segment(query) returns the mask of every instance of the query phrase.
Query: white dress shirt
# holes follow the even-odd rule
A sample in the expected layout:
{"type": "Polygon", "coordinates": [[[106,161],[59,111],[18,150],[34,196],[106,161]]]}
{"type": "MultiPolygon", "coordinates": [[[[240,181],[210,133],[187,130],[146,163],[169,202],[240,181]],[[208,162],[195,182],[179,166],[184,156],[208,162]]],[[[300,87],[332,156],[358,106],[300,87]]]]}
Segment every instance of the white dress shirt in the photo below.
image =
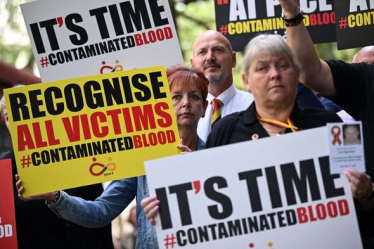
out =
{"type": "MultiPolygon", "coordinates": [[[[221,118],[228,115],[232,113],[239,112],[247,109],[253,101],[253,95],[245,91],[238,90],[234,85],[232,85],[217,97],[223,104],[221,107],[221,118]]],[[[198,135],[205,143],[211,130],[211,119],[213,112],[213,104],[210,102],[215,98],[212,94],[208,93],[207,99],[208,103],[207,109],[205,115],[205,117],[200,119],[197,129],[198,135]]]]}

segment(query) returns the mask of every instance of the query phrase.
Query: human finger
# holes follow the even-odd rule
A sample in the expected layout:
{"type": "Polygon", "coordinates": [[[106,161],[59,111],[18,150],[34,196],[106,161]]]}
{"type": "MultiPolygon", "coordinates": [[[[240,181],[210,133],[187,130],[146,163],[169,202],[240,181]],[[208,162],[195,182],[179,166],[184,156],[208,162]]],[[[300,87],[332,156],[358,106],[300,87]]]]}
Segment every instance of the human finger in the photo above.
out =
{"type": "Polygon", "coordinates": [[[177,148],[181,150],[182,152],[180,153],[187,152],[192,152],[192,150],[188,147],[184,145],[177,145],[177,148]]]}
{"type": "Polygon", "coordinates": [[[155,223],[154,218],[157,213],[158,213],[159,207],[158,205],[154,206],[147,214],[148,219],[149,219],[154,226],[155,223]],[[152,221],[153,219],[153,223],[152,221]]]}
{"type": "Polygon", "coordinates": [[[149,216],[149,214],[159,203],[159,200],[155,199],[157,198],[155,197],[148,200],[142,204],[141,204],[145,213],[146,213],[147,217],[153,217],[151,216],[153,215],[149,216]]]}
{"type": "Polygon", "coordinates": [[[349,180],[351,185],[352,192],[355,198],[360,199],[365,198],[365,196],[369,195],[372,190],[372,186],[373,186],[370,176],[363,172],[358,171],[354,169],[348,169],[345,173],[345,174],[349,180]]]}
{"type": "Polygon", "coordinates": [[[154,200],[157,198],[155,196],[151,196],[151,197],[144,198],[141,202],[141,206],[144,208],[146,206],[154,200]]]}

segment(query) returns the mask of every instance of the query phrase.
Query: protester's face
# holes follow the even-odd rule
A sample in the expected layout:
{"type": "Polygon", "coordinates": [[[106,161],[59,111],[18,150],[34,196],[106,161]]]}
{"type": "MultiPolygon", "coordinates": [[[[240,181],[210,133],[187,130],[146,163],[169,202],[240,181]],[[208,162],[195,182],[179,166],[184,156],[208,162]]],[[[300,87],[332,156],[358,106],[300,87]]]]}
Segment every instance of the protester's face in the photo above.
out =
{"type": "Polygon", "coordinates": [[[229,45],[227,40],[220,33],[214,32],[206,32],[197,38],[194,44],[193,49],[193,57],[191,60],[191,64],[193,67],[200,68],[208,79],[211,84],[219,83],[223,79],[232,76],[232,70],[236,65],[236,56],[235,52],[232,52],[229,45]]]}
{"type": "Polygon", "coordinates": [[[347,126],[345,129],[344,133],[346,140],[347,143],[354,143],[358,140],[359,132],[355,126],[347,126]]]}
{"type": "Polygon", "coordinates": [[[5,121],[6,126],[9,131],[10,131],[9,121],[8,117],[7,108],[4,108],[2,111],[5,121]]]}
{"type": "Polygon", "coordinates": [[[276,56],[263,53],[258,56],[258,58],[253,61],[250,66],[247,75],[243,73],[242,75],[244,84],[247,90],[252,93],[257,104],[270,105],[289,104],[294,102],[296,95],[296,88],[297,86],[299,73],[290,60],[284,56],[276,56]]]}
{"type": "Polygon", "coordinates": [[[183,90],[182,83],[176,83],[171,90],[172,102],[173,102],[174,110],[177,121],[178,126],[188,126],[197,127],[198,122],[201,117],[204,117],[205,113],[206,105],[206,100],[203,99],[201,91],[197,86],[192,86],[188,88],[183,90]]]}

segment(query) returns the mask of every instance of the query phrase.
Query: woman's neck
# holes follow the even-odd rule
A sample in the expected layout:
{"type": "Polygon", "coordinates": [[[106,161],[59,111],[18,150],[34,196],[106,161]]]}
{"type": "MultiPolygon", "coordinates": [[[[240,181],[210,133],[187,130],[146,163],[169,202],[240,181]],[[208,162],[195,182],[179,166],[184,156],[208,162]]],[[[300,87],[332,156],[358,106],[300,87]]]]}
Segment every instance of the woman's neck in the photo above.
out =
{"type": "MultiPolygon", "coordinates": [[[[258,114],[261,118],[267,119],[274,120],[284,123],[288,123],[288,119],[290,115],[294,105],[286,106],[287,107],[267,108],[263,108],[261,105],[259,106],[256,105],[256,110],[258,114]]],[[[286,132],[286,128],[281,126],[277,126],[266,122],[260,121],[260,123],[269,135],[270,136],[278,136],[285,133],[286,132]]]]}
{"type": "Polygon", "coordinates": [[[197,127],[179,127],[179,132],[180,138],[184,139],[183,140],[183,144],[189,148],[193,151],[197,150],[198,142],[197,127]]]}
{"type": "Polygon", "coordinates": [[[266,106],[256,105],[256,111],[259,115],[261,118],[270,119],[286,123],[291,113],[294,106],[294,104],[289,104],[291,105],[281,106],[282,107],[278,106],[268,107],[266,106]]]}

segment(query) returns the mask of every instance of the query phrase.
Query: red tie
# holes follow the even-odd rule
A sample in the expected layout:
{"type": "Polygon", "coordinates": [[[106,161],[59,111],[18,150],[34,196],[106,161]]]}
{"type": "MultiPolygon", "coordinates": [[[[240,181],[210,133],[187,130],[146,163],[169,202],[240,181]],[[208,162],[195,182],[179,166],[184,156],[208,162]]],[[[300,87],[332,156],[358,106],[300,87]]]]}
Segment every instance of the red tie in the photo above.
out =
{"type": "Polygon", "coordinates": [[[222,106],[222,102],[218,99],[214,98],[212,101],[213,107],[213,114],[211,120],[211,124],[212,128],[213,126],[216,122],[217,121],[221,118],[221,112],[220,107],[222,106]]]}

